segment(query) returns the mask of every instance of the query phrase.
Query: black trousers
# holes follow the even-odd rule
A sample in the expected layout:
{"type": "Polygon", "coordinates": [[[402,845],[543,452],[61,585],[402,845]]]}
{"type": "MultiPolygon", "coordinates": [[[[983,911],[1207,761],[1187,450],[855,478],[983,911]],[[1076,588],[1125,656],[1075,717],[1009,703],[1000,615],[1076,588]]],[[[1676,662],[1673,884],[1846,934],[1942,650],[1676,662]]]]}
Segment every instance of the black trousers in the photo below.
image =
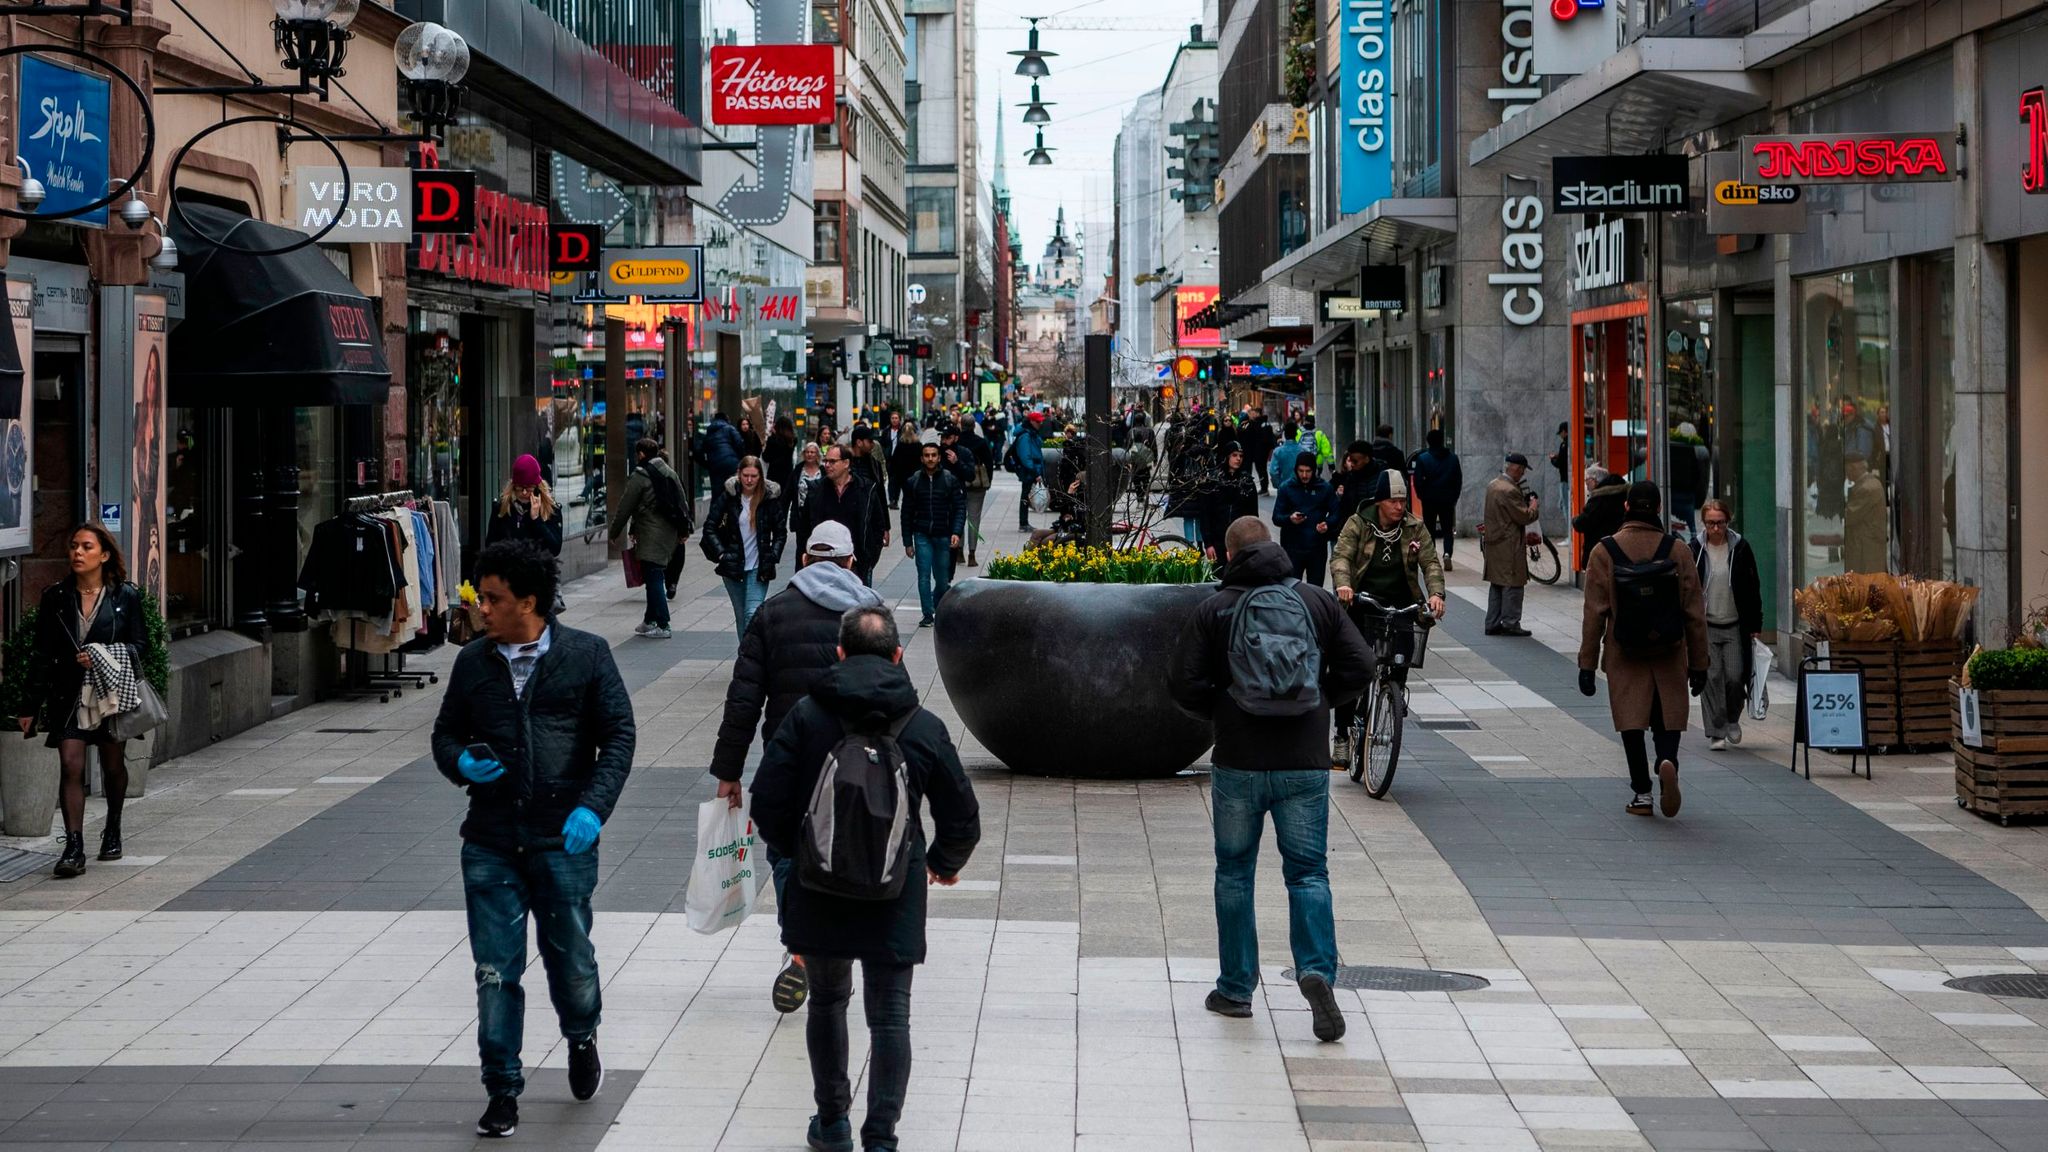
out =
{"type": "MultiPolygon", "coordinates": [[[[1637,729],[1621,732],[1633,790],[1638,794],[1647,794],[1652,790],[1650,764],[1644,730],[1637,729]]],[[[1681,732],[1667,730],[1664,725],[1661,701],[1654,688],[1651,709],[1653,726],[1650,730],[1658,762],[1669,760],[1676,766],[1681,732]]]]}
{"type": "Polygon", "coordinates": [[[1442,506],[1430,505],[1425,507],[1424,521],[1433,538],[1440,543],[1443,554],[1447,557],[1451,555],[1455,538],[1455,523],[1456,515],[1455,503],[1445,502],[1442,506]]]}
{"type": "MultiPolygon", "coordinates": [[[[910,1009],[913,967],[861,961],[864,1006],[870,1041],[867,1112],[859,1134],[863,1149],[897,1148],[895,1129],[901,1115],[911,1070],[910,1009]]],[[[809,985],[806,1039],[814,1086],[814,1099],[820,1118],[834,1121],[849,1114],[852,1101],[849,1073],[849,1038],[846,1017],[852,991],[852,960],[807,956],[806,969],[809,985]]]]}

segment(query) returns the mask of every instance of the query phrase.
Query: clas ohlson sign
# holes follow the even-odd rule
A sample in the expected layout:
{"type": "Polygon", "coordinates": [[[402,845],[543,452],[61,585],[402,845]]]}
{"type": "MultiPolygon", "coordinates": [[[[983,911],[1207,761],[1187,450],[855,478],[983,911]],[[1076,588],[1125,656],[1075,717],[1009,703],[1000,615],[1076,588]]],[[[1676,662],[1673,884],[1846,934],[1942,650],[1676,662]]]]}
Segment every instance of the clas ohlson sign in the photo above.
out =
{"type": "MultiPolygon", "coordinates": [[[[45,198],[33,211],[43,214],[67,212],[106,196],[109,186],[109,132],[110,80],[26,54],[18,61],[19,99],[16,109],[17,153],[45,188],[45,198]]],[[[105,226],[109,215],[104,207],[69,219],[105,226]]]]}
{"type": "Polygon", "coordinates": [[[1362,211],[1392,192],[1389,126],[1389,38],[1387,0],[1346,0],[1343,7],[1340,109],[1344,126],[1339,138],[1340,210],[1345,213],[1362,211]]]}

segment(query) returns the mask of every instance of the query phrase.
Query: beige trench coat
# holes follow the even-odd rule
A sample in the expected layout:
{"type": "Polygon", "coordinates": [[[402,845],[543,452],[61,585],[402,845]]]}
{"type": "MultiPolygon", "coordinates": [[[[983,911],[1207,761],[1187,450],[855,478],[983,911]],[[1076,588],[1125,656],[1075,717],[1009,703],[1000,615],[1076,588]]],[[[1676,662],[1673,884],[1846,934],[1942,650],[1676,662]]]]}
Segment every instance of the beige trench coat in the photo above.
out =
{"type": "MultiPolygon", "coordinates": [[[[1616,643],[1613,618],[1614,562],[1604,545],[1594,544],[1586,571],[1579,669],[1602,668],[1606,671],[1612,718],[1617,732],[1652,728],[1652,699],[1660,706],[1665,729],[1683,732],[1689,721],[1688,672],[1708,669],[1709,656],[1702,590],[1693,553],[1683,541],[1674,542],[1670,557],[1676,563],[1681,599],[1686,618],[1684,642],[1651,658],[1632,657],[1616,643]]],[[[1640,562],[1653,556],[1663,535],[1655,526],[1628,520],[1613,537],[1631,560],[1640,562]]]]}
{"type": "Polygon", "coordinates": [[[1490,482],[1485,492],[1481,528],[1483,578],[1487,583],[1511,587],[1523,587],[1530,580],[1527,549],[1523,541],[1527,526],[1537,520],[1539,512],[1531,506],[1517,484],[1502,474],[1490,482]]]}

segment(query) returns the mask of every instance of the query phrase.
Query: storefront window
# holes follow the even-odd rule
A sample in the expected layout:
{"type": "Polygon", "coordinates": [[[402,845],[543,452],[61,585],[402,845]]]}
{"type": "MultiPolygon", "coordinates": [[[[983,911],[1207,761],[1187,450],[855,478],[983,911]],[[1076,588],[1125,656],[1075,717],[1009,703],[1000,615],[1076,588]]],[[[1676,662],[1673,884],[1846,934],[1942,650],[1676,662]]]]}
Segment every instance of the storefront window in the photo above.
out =
{"type": "Polygon", "coordinates": [[[1451,357],[1452,341],[1448,329],[1424,333],[1423,424],[1421,430],[1396,430],[1410,432],[1409,440],[1418,449],[1429,430],[1442,430],[1448,436],[1454,426],[1451,357]]]}
{"type": "Polygon", "coordinates": [[[1892,283],[1888,266],[1873,265],[1798,281],[1798,306],[1804,450],[1800,453],[1797,484],[1802,514],[1797,581],[1803,585],[1820,576],[1844,572],[1880,572],[1894,570],[1894,489],[1891,481],[1892,333],[1892,283]]]}
{"type": "Polygon", "coordinates": [[[410,470],[414,492],[451,502],[456,509],[465,509],[463,485],[468,415],[464,400],[463,344],[457,316],[419,311],[414,316],[413,355],[410,378],[410,442],[414,455],[410,470]]]}
{"type": "Polygon", "coordinates": [[[168,425],[174,437],[167,463],[166,508],[167,547],[164,612],[167,625],[176,634],[198,631],[211,623],[210,581],[216,574],[212,536],[217,516],[226,510],[219,501],[208,498],[208,473],[219,466],[221,446],[213,434],[217,423],[206,409],[174,408],[168,410],[168,425]]]}
{"type": "Polygon", "coordinates": [[[909,206],[912,230],[911,251],[916,254],[955,254],[955,217],[954,188],[942,186],[909,188],[909,206]]]}
{"type": "Polygon", "coordinates": [[[298,558],[303,559],[309,549],[315,525],[340,513],[339,492],[342,469],[339,458],[338,409],[326,408],[294,408],[294,456],[298,469],[298,558]]]}
{"type": "Polygon", "coordinates": [[[1956,457],[1952,440],[1955,402],[1954,371],[1954,259],[1951,251],[1907,261],[1901,267],[1909,297],[1900,299],[1902,395],[1892,408],[1902,417],[1895,422],[1891,412],[1879,412],[1878,422],[1888,460],[1894,462],[1887,483],[1900,495],[1895,508],[1901,570],[1923,575],[1956,578],[1956,457]]]}
{"type": "Polygon", "coordinates": [[[1666,302],[1664,309],[1664,346],[1662,358],[1666,393],[1667,483],[1671,516],[1691,525],[1700,504],[1719,489],[1711,472],[1717,441],[1711,375],[1712,299],[1702,298],[1666,302]]]}

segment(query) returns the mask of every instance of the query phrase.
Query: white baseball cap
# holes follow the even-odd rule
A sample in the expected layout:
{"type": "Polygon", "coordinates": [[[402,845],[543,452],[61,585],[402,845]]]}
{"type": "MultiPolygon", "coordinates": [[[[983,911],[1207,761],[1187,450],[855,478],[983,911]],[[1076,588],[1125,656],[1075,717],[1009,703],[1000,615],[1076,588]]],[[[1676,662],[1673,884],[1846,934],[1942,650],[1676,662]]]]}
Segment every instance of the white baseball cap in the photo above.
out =
{"type": "Polygon", "coordinates": [[[824,521],[813,529],[805,550],[810,557],[837,559],[855,556],[855,549],[850,532],[844,524],[836,521],[824,521]]]}

